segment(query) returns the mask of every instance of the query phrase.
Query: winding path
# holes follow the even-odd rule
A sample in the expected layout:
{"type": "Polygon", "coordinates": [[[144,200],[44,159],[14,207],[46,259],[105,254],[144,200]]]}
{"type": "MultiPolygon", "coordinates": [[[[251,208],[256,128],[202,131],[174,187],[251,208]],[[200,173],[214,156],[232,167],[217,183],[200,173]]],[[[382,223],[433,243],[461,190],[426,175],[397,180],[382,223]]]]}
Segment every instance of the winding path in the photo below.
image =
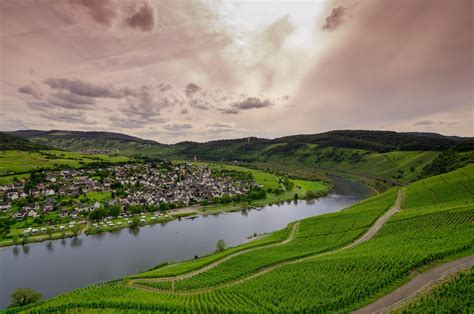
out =
{"type": "MultiPolygon", "coordinates": [[[[359,238],[353,242],[336,250],[320,253],[297,259],[284,261],[265,268],[249,276],[233,281],[218,285],[208,288],[183,291],[175,291],[174,286],[175,280],[188,278],[208,270],[229,259],[236,256],[250,251],[256,249],[268,248],[270,246],[260,247],[238,252],[198,270],[182,275],[178,277],[162,278],[135,279],[130,281],[128,285],[138,288],[150,291],[165,293],[171,292],[182,295],[190,295],[214,290],[239,284],[263,275],[277,268],[284,266],[298,263],[319,257],[328,255],[355,247],[373,238],[382,227],[395,213],[399,211],[405,196],[405,188],[401,188],[398,192],[397,198],[394,204],[387,212],[377,219],[375,223],[370,227],[368,231],[359,238]],[[141,284],[139,282],[158,282],[161,281],[172,281],[172,290],[167,290],[156,288],[141,284]]],[[[298,223],[296,223],[293,227],[291,235],[287,240],[276,244],[272,244],[271,246],[281,245],[292,241],[296,235],[298,223]]]]}
{"type": "Polygon", "coordinates": [[[151,278],[138,278],[130,280],[130,283],[143,282],[167,282],[172,281],[172,282],[185,279],[192,277],[209,270],[215,267],[232,258],[252,251],[274,247],[286,244],[294,240],[297,232],[298,228],[300,222],[298,220],[293,226],[290,234],[287,239],[281,242],[271,244],[247,249],[236,252],[226,256],[214,262],[203,267],[187,273],[180,275],[171,277],[151,278]]]}
{"type": "Polygon", "coordinates": [[[444,279],[448,275],[457,273],[474,265],[474,255],[470,255],[444,264],[431,269],[417,276],[394,291],[370,304],[351,313],[354,314],[387,313],[401,306],[416,296],[430,287],[436,282],[444,279]]]}

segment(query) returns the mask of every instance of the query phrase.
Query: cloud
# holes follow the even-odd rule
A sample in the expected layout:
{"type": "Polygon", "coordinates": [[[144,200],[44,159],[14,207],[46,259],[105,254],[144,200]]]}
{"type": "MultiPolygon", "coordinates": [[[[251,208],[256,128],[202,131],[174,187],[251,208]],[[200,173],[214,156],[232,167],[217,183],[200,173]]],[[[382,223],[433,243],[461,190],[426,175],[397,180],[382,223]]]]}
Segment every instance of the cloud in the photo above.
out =
{"type": "Polygon", "coordinates": [[[143,31],[153,31],[155,24],[155,11],[153,7],[150,3],[146,2],[139,9],[139,10],[132,15],[126,19],[125,23],[129,26],[134,29],[139,29],[143,31]]]}
{"type": "Polygon", "coordinates": [[[413,126],[422,126],[431,125],[435,124],[435,122],[431,120],[419,120],[421,121],[417,121],[413,123],[413,126]]]}
{"type": "Polygon", "coordinates": [[[262,108],[268,107],[273,105],[271,101],[267,100],[263,101],[256,97],[248,97],[244,100],[239,102],[235,102],[232,106],[234,109],[239,110],[246,110],[262,108]]]}
{"type": "Polygon", "coordinates": [[[210,107],[208,102],[202,99],[191,99],[189,103],[191,107],[198,109],[205,110],[209,110],[210,107]]]}
{"type": "Polygon", "coordinates": [[[56,78],[47,78],[43,83],[47,85],[51,88],[57,90],[67,91],[73,94],[84,96],[100,98],[123,98],[131,93],[126,89],[116,89],[111,86],[104,85],[100,84],[95,84],[83,81],[78,79],[56,78]]]}
{"type": "Polygon", "coordinates": [[[117,7],[116,8],[117,3],[115,1],[107,0],[76,0],[72,2],[78,5],[83,6],[90,15],[95,22],[105,25],[110,26],[115,18],[118,16],[117,7]]]}
{"type": "Polygon", "coordinates": [[[322,30],[331,32],[335,30],[341,26],[344,22],[346,18],[350,16],[348,9],[341,5],[335,8],[333,8],[331,13],[326,19],[326,23],[322,26],[322,30]]]}
{"type": "Polygon", "coordinates": [[[94,125],[98,123],[96,121],[92,121],[88,119],[84,112],[78,111],[73,112],[71,111],[48,111],[50,112],[40,114],[40,116],[44,118],[44,119],[51,120],[64,123],[68,123],[86,125],[94,125]]]}
{"type": "Polygon", "coordinates": [[[449,126],[457,124],[458,123],[453,121],[453,122],[442,121],[437,122],[441,125],[447,125],[449,126]]]}
{"type": "Polygon", "coordinates": [[[233,126],[231,124],[219,122],[214,122],[216,123],[208,124],[208,127],[215,128],[233,128],[233,126]]]}
{"type": "Polygon", "coordinates": [[[167,124],[169,125],[165,125],[163,128],[168,131],[181,131],[185,130],[190,129],[193,127],[191,124],[167,124]]]}
{"type": "Polygon", "coordinates": [[[164,93],[172,89],[172,86],[169,84],[165,84],[161,83],[157,86],[160,92],[164,93]]]}
{"type": "Polygon", "coordinates": [[[181,108],[180,114],[187,114],[188,113],[188,109],[184,108],[182,110],[181,108]]]}
{"type": "Polygon", "coordinates": [[[33,96],[36,99],[41,99],[43,96],[42,92],[36,89],[37,88],[29,85],[24,85],[26,86],[22,86],[17,90],[19,93],[26,94],[33,96]]]}
{"type": "Polygon", "coordinates": [[[201,90],[202,90],[202,88],[196,84],[191,82],[187,84],[185,88],[185,92],[186,96],[191,97],[197,92],[201,90]]]}

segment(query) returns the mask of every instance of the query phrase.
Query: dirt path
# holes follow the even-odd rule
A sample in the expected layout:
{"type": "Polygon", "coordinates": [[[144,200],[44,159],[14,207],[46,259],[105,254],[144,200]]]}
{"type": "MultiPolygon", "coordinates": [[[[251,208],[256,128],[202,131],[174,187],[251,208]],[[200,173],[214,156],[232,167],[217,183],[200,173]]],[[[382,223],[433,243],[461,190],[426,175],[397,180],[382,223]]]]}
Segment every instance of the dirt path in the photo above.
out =
{"type": "MultiPolygon", "coordinates": [[[[277,268],[287,265],[294,264],[327,255],[333,254],[340,251],[352,248],[373,238],[382,227],[395,213],[399,211],[405,196],[405,188],[401,188],[398,192],[397,198],[394,205],[373,224],[365,234],[353,242],[345,246],[335,250],[309,256],[294,260],[284,261],[263,269],[247,277],[234,281],[226,283],[209,288],[199,289],[191,291],[184,291],[164,290],[143,285],[135,282],[140,281],[146,281],[150,282],[157,281],[152,279],[144,280],[138,280],[131,281],[131,284],[138,288],[158,292],[172,292],[184,295],[188,295],[205,292],[213,290],[236,285],[263,275],[277,268]]],[[[286,240],[286,244],[293,239],[296,233],[296,223],[292,231],[292,235],[286,240]]],[[[226,259],[226,260],[236,255],[235,254],[226,259]]],[[[282,243],[278,243],[278,245],[284,244],[283,241],[282,243]]],[[[184,279],[192,276],[182,278],[184,279]]]]}
{"type": "Polygon", "coordinates": [[[389,294],[379,299],[373,303],[353,312],[354,314],[383,313],[387,313],[410,300],[439,280],[443,280],[446,275],[455,273],[468,268],[474,265],[474,254],[466,257],[438,266],[419,275],[389,294]]]}
{"type": "Polygon", "coordinates": [[[180,275],[172,277],[153,278],[133,279],[130,281],[132,284],[138,281],[143,282],[159,282],[172,281],[172,282],[185,279],[192,277],[209,270],[215,267],[232,258],[252,251],[274,247],[286,244],[294,240],[297,232],[298,228],[300,222],[298,220],[293,226],[290,234],[287,239],[281,242],[271,244],[247,249],[239,251],[235,253],[231,254],[208,265],[193,271],[180,275]]]}

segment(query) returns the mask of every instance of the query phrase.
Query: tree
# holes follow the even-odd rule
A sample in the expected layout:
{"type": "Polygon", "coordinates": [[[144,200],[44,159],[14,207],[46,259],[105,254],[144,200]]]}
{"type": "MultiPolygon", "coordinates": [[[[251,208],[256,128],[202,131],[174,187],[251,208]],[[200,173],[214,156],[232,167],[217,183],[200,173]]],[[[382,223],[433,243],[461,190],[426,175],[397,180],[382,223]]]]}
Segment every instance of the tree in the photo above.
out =
{"type": "Polygon", "coordinates": [[[52,227],[50,227],[47,229],[47,233],[49,237],[49,239],[52,239],[52,234],[53,236],[54,231],[52,227]]]}
{"type": "Polygon", "coordinates": [[[17,306],[21,306],[36,302],[42,297],[41,293],[37,292],[30,288],[18,288],[18,289],[14,291],[12,295],[11,294],[12,305],[17,306]]]}
{"type": "Polygon", "coordinates": [[[78,224],[77,224],[72,227],[72,231],[75,237],[77,237],[81,231],[82,230],[82,226],[78,224]]]}
{"type": "Polygon", "coordinates": [[[226,242],[222,239],[221,239],[217,241],[216,246],[216,251],[219,252],[223,251],[225,250],[227,246],[226,242]]]}

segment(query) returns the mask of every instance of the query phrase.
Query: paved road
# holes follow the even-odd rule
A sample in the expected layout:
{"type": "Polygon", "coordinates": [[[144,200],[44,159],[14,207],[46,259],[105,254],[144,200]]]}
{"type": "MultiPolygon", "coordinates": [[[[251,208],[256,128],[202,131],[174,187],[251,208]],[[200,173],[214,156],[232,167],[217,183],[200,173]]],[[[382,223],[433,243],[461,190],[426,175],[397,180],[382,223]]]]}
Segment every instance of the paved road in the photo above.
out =
{"type": "MultiPolygon", "coordinates": [[[[172,290],[175,293],[186,295],[190,295],[236,285],[249,280],[253,279],[282,266],[286,265],[299,263],[305,261],[319,257],[328,255],[354,247],[373,238],[382,227],[395,213],[399,211],[405,196],[405,188],[401,188],[398,192],[397,198],[393,206],[373,224],[367,232],[355,241],[345,246],[335,250],[309,256],[294,260],[284,261],[263,269],[247,277],[242,278],[235,281],[229,282],[213,287],[188,291],[174,291],[174,283],[172,290]]],[[[164,290],[143,285],[141,285],[137,282],[142,281],[154,282],[159,281],[174,281],[173,278],[163,280],[166,278],[154,278],[152,279],[137,279],[129,282],[134,286],[141,289],[158,292],[169,292],[169,290],[164,290]]],[[[294,239],[297,230],[296,223],[293,228],[292,233],[286,241],[286,243],[294,239]]],[[[196,274],[208,270],[208,268],[204,269],[200,269],[189,274],[195,275],[196,274]]],[[[243,253],[239,252],[225,258],[226,260],[243,253]]],[[[189,278],[188,274],[184,274],[179,279],[189,278]]],[[[224,260],[220,260],[215,263],[220,263],[224,260]]],[[[276,244],[279,245],[284,244],[283,242],[276,244]]]]}
{"type": "Polygon", "coordinates": [[[413,297],[431,282],[439,280],[443,278],[445,273],[451,270],[460,271],[474,265],[474,254],[436,267],[417,276],[391,293],[379,299],[373,303],[353,312],[355,314],[383,313],[387,313],[391,310],[389,307],[401,301],[407,301],[412,297],[413,297]],[[456,268],[461,267],[463,268],[456,269],[456,268]]]}

